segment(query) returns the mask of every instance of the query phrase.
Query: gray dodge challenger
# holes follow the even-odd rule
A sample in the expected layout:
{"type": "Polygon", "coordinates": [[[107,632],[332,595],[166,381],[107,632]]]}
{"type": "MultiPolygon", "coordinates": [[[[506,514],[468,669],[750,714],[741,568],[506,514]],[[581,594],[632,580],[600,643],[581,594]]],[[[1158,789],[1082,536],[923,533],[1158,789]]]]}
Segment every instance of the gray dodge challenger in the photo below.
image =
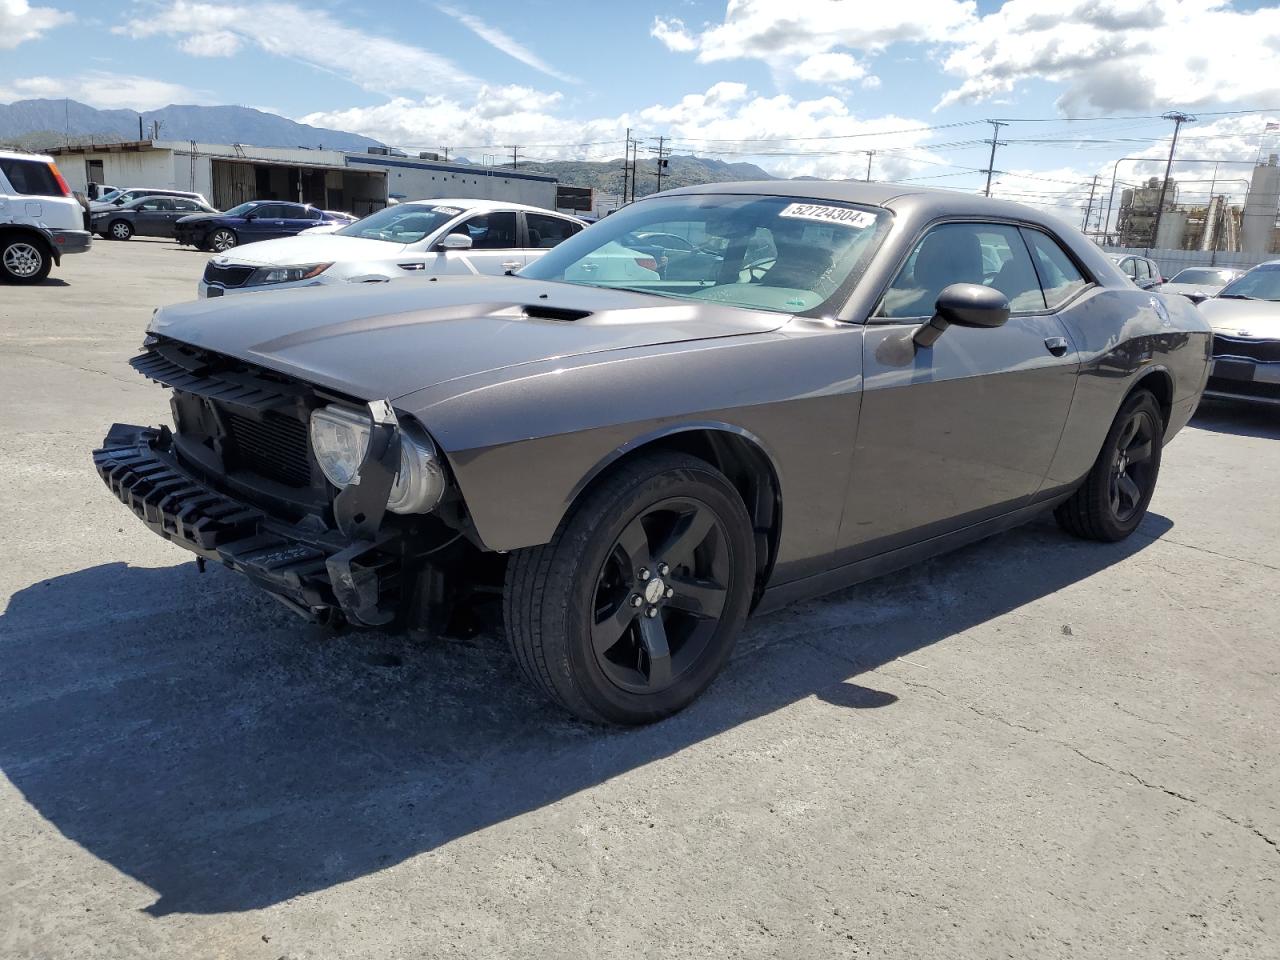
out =
{"type": "Polygon", "coordinates": [[[1190,300],[1141,291],[1074,228],[1019,204],[889,184],[771,182],[685,188],[638,201],[573,237],[511,277],[409,278],[370,288],[286,291],[158,309],[133,368],[171,390],[172,428],[113,424],[94,462],[111,491],[160,537],[239,572],[298,613],[315,621],[451,632],[501,594],[506,635],[518,665],[537,688],[575,714],[597,722],[648,723],[695,700],[725,664],[748,614],[844,587],[990,535],[1052,509],[1069,534],[1109,542],[1129,536],[1142,520],[1157,480],[1163,445],[1192,417],[1208,377],[1211,331],[1190,300]],[[652,236],[681,237],[653,254],[652,236]]]}

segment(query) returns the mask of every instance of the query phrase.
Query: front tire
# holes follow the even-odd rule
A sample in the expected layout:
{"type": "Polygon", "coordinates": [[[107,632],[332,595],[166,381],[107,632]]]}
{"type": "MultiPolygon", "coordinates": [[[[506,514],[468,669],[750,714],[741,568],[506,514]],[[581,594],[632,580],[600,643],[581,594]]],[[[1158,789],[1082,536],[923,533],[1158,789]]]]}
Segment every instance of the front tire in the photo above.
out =
{"type": "Polygon", "coordinates": [[[27,237],[18,237],[9,239],[0,239],[0,277],[11,283],[20,284],[34,284],[42,281],[49,276],[52,264],[51,255],[41,242],[27,237]]]}
{"type": "Polygon", "coordinates": [[[210,235],[207,242],[208,249],[217,253],[225,252],[237,246],[238,238],[234,231],[226,228],[219,228],[210,235]]]}
{"type": "Polygon", "coordinates": [[[1126,539],[1142,522],[1155,489],[1161,461],[1164,430],[1163,415],[1155,396],[1146,390],[1138,390],[1128,398],[1115,418],[1093,467],[1078,490],[1054,512],[1062,529],[1080,538],[1111,542],[1126,539]]]}
{"type": "Polygon", "coordinates": [[[121,241],[125,241],[130,240],[134,233],[134,229],[127,221],[121,220],[116,220],[111,223],[108,228],[108,233],[111,239],[121,241]]]}
{"type": "Polygon", "coordinates": [[[740,495],[721,473],[700,459],[673,453],[657,453],[621,465],[596,486],[570,512],[549,544],[513,552],[507,568],[504,614],[509,645],[523,672],[544,694],[582,719],[600,723],[639,724],[657,721],[686,707],[709,685],[728,660],[748,612],[754,583],[755,557],[751,523],[740,495]]]}

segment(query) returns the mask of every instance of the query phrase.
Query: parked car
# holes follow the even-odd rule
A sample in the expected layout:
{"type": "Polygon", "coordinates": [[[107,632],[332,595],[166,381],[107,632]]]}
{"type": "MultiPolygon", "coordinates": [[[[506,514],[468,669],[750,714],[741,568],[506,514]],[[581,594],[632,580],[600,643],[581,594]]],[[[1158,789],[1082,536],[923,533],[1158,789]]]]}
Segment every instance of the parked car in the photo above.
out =
{"type": "Polygon", "coordinates": [[[179,243],[195,246],[200,249],[224,252],[238,245],[295,236],[307,228],[332,221],[324,211],[309,205],[275,201],[248,201],[221,213],[195,214],[180,218],[175,225],[175,235],[179,243]]]}
{"type": "Polygon", "coordinates": [[[1280,259],[1256,266],[1225,286],[1216,296],[1201,303],[1199,309],[1213,329],[1213,366],[1205,395],[1221,398],[1246,400],[1269,404],[1280,404],[1280,259]]]}
{"type": "Polygon", "coordinates": [[[122,189],[111,185],[101,184],[92,181],[87,184],[87,197],[90,201],[106,199],[109,195],[113,196],[124,191],[122,189]]]}
{"type": "Polygon", "coordinates": [[[1164,281],[1159,268],[1155,261],[1135,255],[1112,255],[1112,259],[1127,276],[1141,289],[1150,289],[1160,286],[1164,281]]]}
{"type": "Polygon", "coordinates": [[[212,214],[219,213],[215,209],[194,199],[154,195],[136,199],[120,206],[91,214],[91,229],[104,238],[116,240],[128,240],[135,236],[175,238],[176,234],[176,224],[179,219],[199,213],[212,214]]]}
{"type": "Polygon", "coordinates": [[[83,204],[75,198],[51,156],[0,151],[0,279],[13,283],[30,284],[44,280],[63,254],[85,252],[91,247],[91,237],[83,204]]]}
{"type": "Polygon", "coordinates": [[[360,218],[345,212],[323,210],[331,219],[318,225],[304,229],[299,235],[315,235],[333,233],[351,223],[355,222],[360,218]]]}
{"type": "Polygon", "coordinates": [[[567,240],[512,277],[473,276],[179,304],[156,311],[135,369],[172,390],[173,429],[114,424],[94,459],[101,478],[150,529],[181,547],[240,572],[305,617],[373,626],[440,625],[451,606],[502,594],[507,640],[529,681],[569,710],[589,720],[634,723],[657,720],[691,703],[727,662],[747,614],[843,587],[998,532],[1053,508],[1066,531],[1095,541],[1121,541],[1140,525],[1157,482],[1163,447],[1193,415],[1207,376],[1210,328],[1190,301],[1142,293],[1079,231],[1038,210],[977,196],[890,184],[769,181],[684,188],[640,200],[567,240]],[[576,267],[622,237],[640,230],[717,236],[726,258],[695,280],[570,281],[576,267]],[[750,271],[747,249],[763,233],[777,252],[772,267],[750,271]],[[1006,253],[994,275],[983,269],[982,244],[1006,253]]]}
{"type": "Polygon", "coordinates": [[[90,212],[95,213],[122,206],[135,200],[146,197],[157,196],[194,200],[206,207],[210,206],[203,194],[196,192],[174,190],[165,188],[130,188],[122,190],[117,189],[90,202],[90,212]]]}
{"type": "Polygon", "coordinates": [[[432,277],[451,274],[501,274],[521,267],[545,253],[549,246],[584,228],[575,218],[534,207],[496,201],[463,199],[406,202],[389,207],[326,235],[310,234],[265,243],[211,259],[198,286],[198,297],[353,282],[380,282],[407,276],[432,277]]]}
{"type": "Polygon", "coordinates": [[[1215,295],[1227,284],[1242,275],[1244,271],[1228,268],[1206,267],[1189,267],[1181,270],[1159,288],[1161,293],[1183,295],[1197,303],[1215,295]]]}

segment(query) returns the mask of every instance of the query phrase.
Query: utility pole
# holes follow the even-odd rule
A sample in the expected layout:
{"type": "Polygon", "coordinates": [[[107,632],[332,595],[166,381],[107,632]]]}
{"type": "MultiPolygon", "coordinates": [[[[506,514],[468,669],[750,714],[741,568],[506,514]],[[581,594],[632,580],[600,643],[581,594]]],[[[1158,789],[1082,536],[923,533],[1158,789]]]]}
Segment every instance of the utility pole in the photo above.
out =
{"type": "Polygon", "coordinates": [[[624,149],[624,158],[623,169],[624,177],[622,193],[622,203],[626,204],[629,183],[630,163],[631,128],[627,128],[624,149]]]}
{"type": "Polygon", "coordinates": [[[871,182],[872,159],[876,151],[872,150],[868,150],[863,152],[867,155],[867,170],[865,180],[865,182],[871,182]]]}
{"type": "Polygon", "coordinates": [[[1094,175],[1091,186],[1090,193],[1082,225],[1082,230],[1087,233],[1089,221],[1093,210],[1093,204],[1094,196],[1099,179],[1098,175],[1094,175]]]}
{"type": "Polygon", "coordinates": [[[665,136],[658,136],[657,159],[657,164],[656,168],[657,176],[657,192],[661,192],[662,186],[663,171],[667,166],[667,151],[665,147],[665,136]]]}
{"type": "Polygon", "coordinates": [[[1162,118],[1174,121],[1174,130],[1164,177],[1162,181],[1153,233],[1150,243],[1150,248],[1154,248],[1158,241],[1158,233],[1162,219],[1165,198],[1180,127],[1185,122],[1194,122],[1195,117],[1176,111],[1171,111],[1162,114],[1162,118]]]}
{"type": "Polygon", "coordinates": [[[987,122],[993,125],[993,134],[992,139],[988,141],[991,145],[991,149],[988,168],[984,171],[987,175],[986,185],[984,192],[985,196],[990,197],[992,176],[994,172],[994,162],[997,145],[1004,145],[998,139],[1000,126],[1008,125],[1007,122],[989,119],[987,122]]]}
{"type": "Polygon", "coordinates": [[[512,156],[512,169],[518,169],[518,146],[511,146],[512,156]]]}
{"type": "Polygon", "coordinates": [[[440,149],[442,153],[444,162],[448,162],[449,157],[448,156],[450,148],[446,146],[440,149]]]}

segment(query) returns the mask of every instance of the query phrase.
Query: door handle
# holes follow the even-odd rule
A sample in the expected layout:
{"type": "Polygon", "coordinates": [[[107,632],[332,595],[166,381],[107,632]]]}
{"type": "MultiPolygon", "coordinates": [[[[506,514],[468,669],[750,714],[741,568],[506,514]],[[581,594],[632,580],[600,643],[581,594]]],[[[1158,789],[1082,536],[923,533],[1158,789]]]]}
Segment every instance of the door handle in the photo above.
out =
{"type": "Polygon", "coordinates": [[[509,270],[517,269],[523,265],[522,261],[515,260],[511,261],[505,261],[501,264],[504,269],[509,270]]]}
{"type": "Polygon", "coordinates": [[[1065,355],[1068,350],[1069,345],[1066,337],[1055,337],[1046,337],[1044,341],[1046,347],[1053,356],[1058,357],[1065,355]]]}

